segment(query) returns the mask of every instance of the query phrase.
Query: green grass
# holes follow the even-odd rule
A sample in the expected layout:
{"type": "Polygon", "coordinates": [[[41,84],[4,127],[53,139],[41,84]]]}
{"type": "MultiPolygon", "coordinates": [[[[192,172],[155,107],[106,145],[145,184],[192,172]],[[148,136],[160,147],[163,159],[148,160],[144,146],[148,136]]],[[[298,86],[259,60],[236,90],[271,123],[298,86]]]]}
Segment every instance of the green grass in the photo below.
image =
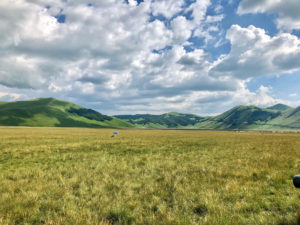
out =
{"type": "Polygon", "coordinates": [[[292,184],[292,176],[300,172],[300,135],[291,133],[279,134],[252,132],[226,132],[135,130],[119,130],[120,134],[111,139],[113,130],[66,128],[0,128],[0,224],[178,224],[205,224],[209,225],[236,224],[254,224],[295,225],[300,223],[300,190],[295,189],[292,184]]]}

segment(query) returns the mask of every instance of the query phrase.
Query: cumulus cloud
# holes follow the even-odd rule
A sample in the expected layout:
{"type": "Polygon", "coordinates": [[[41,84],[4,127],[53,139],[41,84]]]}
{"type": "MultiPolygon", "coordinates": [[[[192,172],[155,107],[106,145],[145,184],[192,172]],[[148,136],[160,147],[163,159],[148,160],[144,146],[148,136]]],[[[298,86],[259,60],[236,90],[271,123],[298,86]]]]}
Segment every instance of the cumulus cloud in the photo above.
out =
{"type": "Polygon", "coordinates": [[[49,5],[22,0],[18,0],[16,7],[8,2],[1,2],[1,16],[17,14],[20,16],[6,18],[12,25],[3,28],[4,34],[8,31],[15,40],[3,40],[2,47],[6,52],[7,61],[1,69],[0,83],[10,87],[31,88],[42,88],[56,78],[61,80],[65,76],[70,80],[89,75],[91,69],[94,75],[98,73],[98,79],[106,80],[100,77],[99,72],[111,74],[111,71],[127,71],[134,58],[144,51],[163,48],[171,42],[172,34],[161,21],[156,20],[148,23],[149,17],[150,3],[143,3],[138,6],[127,5],[119,1],[108,1],[102,4],[98,3],[91,6],[83,4],[83,1],[69,3],[49,5]],[[65,23],[60,23],[55,19],[56,8],[61,8],[67,17],[65,23]],[[72,77],[70,70],[77,69],[72,77]],[[51,68],[45,68],[45,60],[51,68]]]}
{"type": "Polygon", "coordinates": [[[238,105],[253,105],[263,107],[267,107],[279,103],[283,103],[293,105],[292,102],[286,101],[282,101],[281,99],[277,99],[270,96],[271,89],[270,87],[260,86],[256,91],[252,92],[247,89],[245,84],[241,82],[241,88],[237,91],[220,91],[216,92],[206,91],[194,91],[190,93],[183,93],[179,96],[165,97],[158,97],[154,100],[145,98],[137,101],[132,101],[130,105],[119,104],[120,111],[129,112],[133,109],[137,113],[146,113],[153,112],[157,114],[169,111],[178,111],[186,113],[196,113],[200,115],[217,115],[238,105]]]}
{"type": "Polygon", "coordinates": [[[185,11],[187,12],[191,12],[192,19],[194,24],[198,24],[198,25],[202,23],[206,15],[206,11],[208,7],[209,7],[211,3],[210,0],[197,0],[189,6],[185,11]]]}
{"type": "Polygon", "coordinates": [[[162,15],[167,18],[169,19],[175,15],[177,13],[178,13],[183,10],[183,6],[185,3],[185,1],[183,0],[175,0],[177,1],[171,0],[155,0],[151,6],[152,10],[152,14],[155,16],[162,15]]]}
{"type": "Polygon", "coordinates": [[[230,76],[242,79],[246,79],[266,75],[278,75],[282,73],[289,73],[300,69],[300,64],[298,59],[300,55],[300,40],[295,36],[288,33],[281,33],[276,36],[272,37],[266,34],[265,30],[251,26],[243,28],[238,25],[233,25],[227,32],[226,38],[230,40],[231,46],[231,52],[217,61],[211,71],[212,74],[219,76],[230,76]]]}
{"type": "Polygon", "coordinates": [[[182,0],[176,1],[148,0],[138,3],[134,0],[125,1],[115,0],[98,1],[92,0],[87,3],[85,0],[61,1],[44,0],[40,1],[30,0],[16,0],[13,5],[10,1],[0,1],[0,89],[2,93],[8,93],[1,98],[11,99],[15,96],[21,99],[52,96],[68,100],[109,113],[122,112],[126,113],[139,112],[153,112],[180,111],[206,113],[213,109],[213,104],[218,103],[221,109],[247,98],[260,99],[259,94],[247,91],[244,84],[249,78],[263,74],[270,74],[293,71],[299,68],[299,41],[295,36],[283,33],[275,37],[268,36],[263,30],[254,27],[242,28],[234,25],[226,35],[232,45],[232,49],[228,56],[223,56],[214,63],[209,52],[205,51],[201,45],[191,42],[190,38],[201,38],[206,43],[219,37],[220,23],[224,17],[221,6],[215,6],[216,15],[207,15],[207,11],[213,2],[209,0],[198,0],[189,2],[182,0]],[[239,100],[238,95],[243,97],[239,100]]]}
{"type": "Polygon", "coordinates": [[[251,13],[275,13],[279,15],[279,17],[277,20],[277,24],[280,29],[289,30],[296,29],[300,29],[300,15],[299,13],[300,9],[300,5],[298,0],[275,0],[277,1],[271,0],[243,0],[240,4],[238,9],[238,13],[240,14],[251,13]]]}
{"type": "Polygon", "coordinates": [[[184,17],[183,16],[179,16],[177,17],[171,21],[171,25],[174,37],[175,43],[182,43],[189,39],[192,33],[192,28],[193,28],[189,21],[184,17]]]}

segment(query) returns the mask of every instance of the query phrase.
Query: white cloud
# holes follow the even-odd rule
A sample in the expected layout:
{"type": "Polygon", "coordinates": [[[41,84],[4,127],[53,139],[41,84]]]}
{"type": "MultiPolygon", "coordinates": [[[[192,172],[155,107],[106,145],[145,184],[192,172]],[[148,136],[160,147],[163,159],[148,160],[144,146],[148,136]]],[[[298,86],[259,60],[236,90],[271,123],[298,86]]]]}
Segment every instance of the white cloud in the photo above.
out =
{"type": "Polygon", "coordinates": [[[230,109],[235,106],[240,105],[254,105],[262,107],[267,107],[279,103],[283,103],[291,105],[292,103],[287,101],[283,101],[279,99],[274,98],[270,96],[270,87],[261,86],[257,91],[252,92],[247,89],[243,83],[239,90],[234,92],[232,91],[220,91],[216,92],[206,91],[194,91],[190,93],[181,94],[180,96],[162,97],[157,97],[154,102],[153,99],[145,99],[134,101],[129,105],[120,105],[118,110],[129,113],[133,110],[137,113],[146,113],[153,112],[157,114],[170,111],[177,111],[185,113],[195,113],[199,115],[216,115],[222,113],[226,110],[230,109]]]}
{"type": "Polygon", "coordinates": [[[127,5],[119,1],[112,1],[90,7],[86,5],[66,2],[61,5],[66,16],[66,23],[58,23],[52,14],[52,7],[57,8],[54,4],[48,11],[44,4],[19,0],[15,6],[5,1],[0,4],[0,15],[7,16],[6,20],[2,20],[3,25],[7,21],[9,25],[0,27],[2,33],[7,33],[2,38],[1,44],[5,54],[1,66],[0,83],[10,87],[31,88],[43,88],[53,82],[53,78],[61,80],[75,68],[77,73],[73,76],[85,76],[87,70],[91,69],[90,63],[95,61],[103,63],[99,65],[93,65],[94,73],[100,70],[109,74],[113,71],[120,70],[120,77],[130,66],[135,57],[155,49],[163,48],[172,41],[172,32],[166,28],[162,22],[157,20],[149,23],[149,3],[143,3],[138,6],[127,5]],[[13,36],[15,40],[9,40],[8,36],[13,36]],[[12,14],[18,15],[13,17],[7,17],[12,14]]]}
{"type": "Polygon", "coordinates": [[[169,19],[175,15],[175,14],[180,12],[184,8],[182,8],[185,2],[183,1],[185,0],[175,0],[177,1],[171,0],[155,0],[151,6],[153,15],[155,16],[162,15],[167,18],[169,19]]]}
{"type": "MultiPolygon", "coordinates": [[[[299,67],[298,60],[299,54],[298,50],[299,40],[292,35],[284,34],[271,38],[262,30],[252,27],[246,28],[232,27],[227,35],[232,44],[232,50],[229,55],[221,58],[216,62],[212,62],[211,55],[204,50],[188,42],[189,38],[195,36],[205,39],[206,43],[220,36],[220,23],[225,15],[207,16],[206,11],[211,4],[210,0],[198,0],[187,6],[184,0],[177,1],[147,0],[138,4],[134,1],[108,0],[104,1],[92,0],[87,4],[86,0],[63,1],[54,1],[16,0],[13,5],[10,1],[0,1],[0,89],[2,93],[10,93],[6,99],[16,96],[21,99],[53,96],[95,108],[105,113],[143,111],[153,112],[182,111],[206,114],[214,110],[213,106],[217,101],[219,111],[245,99],[266,98],[265,102],[273,102],[272,98],[267,98],[268,94],[262,95],[250,92],[245,88],[245,79],[268,73],[290,72],[299,67]],[[65,16],[65,23],[61,23],[54,17],[59,14],[65,16]],[[168,19],[163,21],[152,17],[158,15],[168,19]],[[191,52],[184,49],[190,44],[191,52]],[[242,44],[241,39],[247,44],[242,44]],[[239,64],[234,60],[239,59],[239,64]],[[208,108],[202,108],[204,104],[208,108]]],[[[220,6],[217,11],[222,12],[220,6]]]]}
{"type": "Polygon", "coordinates": [[[188,40],[192,33],[192,28],[193,28],[189,21],[184,17],[182,16],[178,16],[173,20],[171,21],[171,25],[174,37],[175,44],[176,43],[183,43],[187,40],[188,40]]]}
{"type": "Polygon", "coordinates": [[[185,10],[187,12],[192,12],[193,23],[197,25],[201,24],[202,23],[204,18],[205,18],[207,8],[209,7],[211,3],[210,0],[197,0],[189,6],[190,7],[185,10]]]}
{"type": "Polygon", "coordinates": [[[43,68],[45,62],[37,58],[29,58],[23,55],[5,55],[0,58],[0,84],[4,85],[8,87],[27,88],[37,89],[42,87],[46,87],[46,80],[48,79],[48,75],[47,71],[44,71],[43,68]]]}
{"type": "Polygon", "coordinates": [[[252,25],[247,28],[243,28],[237,25],[233,25],[227,32],[226,38],[230,40],[231,44],[231,52],[227,55],[221,58],[216,62],[214,67],[211,71],[212,74],[219,76],[229,76],[244,79],[267,75],[278,75],[284,73],[289,73],[300,69],[300,64],[299,60],[300,52],[300,40],[295,36],[288,33],[282,33],[272,37],[266,34],[265,30],[252,26],[252,25]]]}
{"type": "Polygon", "coordinates": [[[21,94],[13,93],[0,92],[0,101],[15,101],[21,98],[22,96],[21,94]]]}
{"type": "Polygon", "coordinates": [[[300,5],[298,0],[275,0],[277,1],[271,0],[243,0],[240,4],[238,9],[238,13],[240,14],[251,13],[276,13],[280,16],[277,20],[277,24],[280,29],[289,30],[296,29],[300,29],[300,5]]]}
{"type": "Polygon", "coordinates": [[[239,100],[243,105],[252,105],[264,107],[273,105],[280,102],[281,101],[270,96],[270,87],[260,86],[256,92],[251,92],[245,88],[242,90],[240,91],[243,92],[238,94],[240,95],[236,95],[235,98],[239,100]]]}
{"type": "Polygon", "coordinates": [[[223,20],[224,16],[223,14],[218,14],[213,16],[207,15],[206,14],[208,7],[212,5],[210,0],[197,0],[188,7],[185,11],[186,12],[191,12],[191,14],[192,20],[190,21],[193,31],[193,36],[196,37],[204,38],[206,44],[210,41],[218,39],[216,38],[221,38],[220,32],[218,31],[222,30],[219,27],[221,21],[223,20]]]}

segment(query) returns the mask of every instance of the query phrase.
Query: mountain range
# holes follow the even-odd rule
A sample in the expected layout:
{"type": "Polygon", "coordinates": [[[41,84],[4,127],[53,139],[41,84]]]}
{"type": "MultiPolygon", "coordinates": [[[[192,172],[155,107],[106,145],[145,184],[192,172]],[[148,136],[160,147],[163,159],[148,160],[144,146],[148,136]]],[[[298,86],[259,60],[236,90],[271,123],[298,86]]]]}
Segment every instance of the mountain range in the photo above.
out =
{"type": "Polygon", "coordinates": [[[224,130],[295,130],[300,129],[300,107],[296,108],[293,108],[283,104],[279,104],[266,108],[261,108],[254,106],[237,106],[217,116],[211,116],[203,117],[191,114],[184,114],[173,112],[160,115],[141,114],[133,115],[119,115],[115,117],[126,121],[140,128],[166,128],[189,129],[201,129],[224,130]]]}
{"type": "Polygon", "coordinates": [[[261,108],[254,106],[237,106],[217,116],[206,116],[202,117],[197,115],[172,112],[159,115],[146,114],[107,116],[102,114],[94,110],[85,108],[69,102],[51,98],[41,98],[27,101],[5,102],[0,102],[0,126],[15,126],[60,127],[80,127],[103,128],[141,128],[164,129],[201,129],[224,130],[300,130],[300,107],[293,108],[283,104],[279,104],[266,108],[261,108]]]}

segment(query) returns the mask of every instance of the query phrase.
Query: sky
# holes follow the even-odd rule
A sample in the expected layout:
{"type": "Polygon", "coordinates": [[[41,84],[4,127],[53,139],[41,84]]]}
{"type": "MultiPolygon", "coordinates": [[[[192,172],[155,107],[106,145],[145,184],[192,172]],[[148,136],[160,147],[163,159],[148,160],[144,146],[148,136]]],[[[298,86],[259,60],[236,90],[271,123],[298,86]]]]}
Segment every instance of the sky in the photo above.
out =
{"type": "Polygon", "coordinates": [[[300,105],[300,0],[134,0],[0,0],[0,101],[15,101],[46,97],[52,97],[72,102],[98,111],[108,115],[147,113],[158,114],[172,111],[202,115],[216,115],[238,105],[255,105],[261,107],[266,107],[279,103],[283,103],[295,107],[300,105]]]}

